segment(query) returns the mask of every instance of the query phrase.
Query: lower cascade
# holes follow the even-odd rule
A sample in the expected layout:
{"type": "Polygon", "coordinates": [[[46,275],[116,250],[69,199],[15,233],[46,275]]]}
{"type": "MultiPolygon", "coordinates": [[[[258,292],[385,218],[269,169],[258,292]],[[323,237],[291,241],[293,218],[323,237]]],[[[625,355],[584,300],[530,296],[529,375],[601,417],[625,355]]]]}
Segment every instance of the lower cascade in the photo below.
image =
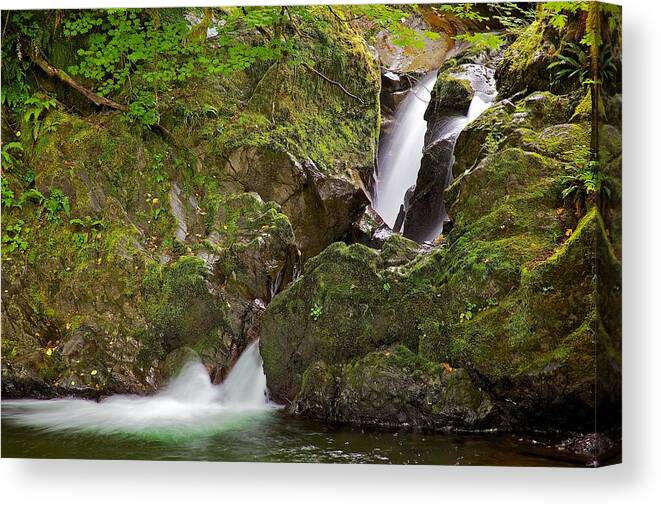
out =
{"type": "Polygon", "coordinates": [[[212,385],[206,368],[199,362],[188,362],[166,387],[152,396],[114,395],[99,402],[79,399],[27,400],[15,400],[3,401],[3,417],[19,425],[33,427],[49,431],[89,431],[99,433],[143,433],[171,431],[178,432],[196,432],[208,430],[221,430],[245,419],[267,413],[279,406],[269,402],[258,340],[245,350],[224,382],[219,385],[212,385]]]}

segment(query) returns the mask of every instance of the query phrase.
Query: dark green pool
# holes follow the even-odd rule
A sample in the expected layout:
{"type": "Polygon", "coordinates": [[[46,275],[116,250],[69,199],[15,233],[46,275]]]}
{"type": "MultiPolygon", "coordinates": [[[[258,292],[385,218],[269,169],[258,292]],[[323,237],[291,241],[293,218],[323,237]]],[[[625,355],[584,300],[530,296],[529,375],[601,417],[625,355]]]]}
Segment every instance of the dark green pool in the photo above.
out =
{"type": "Polygon", "coordinates": [[[137,434],[98,434],[68,430],[46,431],[17,425],[2,417],[2,457],[102,459],[237,461],[274,462],[367,463],[398,464],[550,466],[580,466],[585,464],[571,459],[551,447],[528,438],[505,434],[427,434],[423,433],[363,430],[346,426],[329,425],[290,417],[279,411],[244,416],[233,424],[225,424],[217,431],[206,431],[192,434],[160,432],[137,434]]]}

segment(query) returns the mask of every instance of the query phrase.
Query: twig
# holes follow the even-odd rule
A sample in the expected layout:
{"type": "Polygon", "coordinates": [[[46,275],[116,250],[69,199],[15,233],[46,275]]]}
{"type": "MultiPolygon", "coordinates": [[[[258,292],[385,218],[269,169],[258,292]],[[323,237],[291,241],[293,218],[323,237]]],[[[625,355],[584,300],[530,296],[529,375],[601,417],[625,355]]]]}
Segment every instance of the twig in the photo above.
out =
{"type": "Polygon", "coordinates": [[[339,88],[348,96],[358,101],[361,105],[365,104],[363,100],[359,97],[355,95],[350,92],[340,83],[336,81],[329,78],[323,74],[307,63],[303,63],[303,66],[327,82],[339,88]]]}

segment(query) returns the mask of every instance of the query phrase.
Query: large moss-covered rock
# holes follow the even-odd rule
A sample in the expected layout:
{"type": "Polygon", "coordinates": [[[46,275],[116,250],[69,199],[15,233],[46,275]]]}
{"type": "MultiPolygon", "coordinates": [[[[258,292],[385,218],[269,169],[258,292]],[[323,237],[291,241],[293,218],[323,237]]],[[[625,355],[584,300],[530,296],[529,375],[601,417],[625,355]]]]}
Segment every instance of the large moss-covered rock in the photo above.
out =
{"type": "Polygon", "coordinates": [[[291,401],[299,391],[304,371],[319,359],[329,364],[339,364],[368,353],[380,346],[399,342],[415,350],[427,323],[431,319],[438,301],[425,280],[385,267],[394,260],[389,248],[384,259],[378,252],[359,244],[349,245],[335,243],[306,263],[303,275],[277,296],[267,308],[261,321],[261,349],[270,392],[279,401],[291,401]]]}
{"type": "MultiPolygon", "coordinates": [[[[258,334],[257,317],[276,292],[295,277],[300,249],[305,257],[316,254],[331,242],[346,237],[367,202],[360,185],[360,174],[372,174],[379,127],[379,67],[360,36],[327,12],[327,22],[300,26],[309,35],[296,43],[302,58],[356,94],[356,99],[302,66],[257,63],[245,71],[185,80],[159,96],[161,130],[149,131],[120,113],[85,110],[83,115],[66,112],[59,104],[40,119],[48,126],[34,142],[25,135],[19,165],[3,175],[3,185],[19,199],[24,193],[30,196],[21,206],[3,207],[2,226],[21,233],[11,241],[28,246],[9,253],[3,244],[3,381],[3,393],[16,395],[41,389],[91,389],[94,393],[151,391],[168,376],[167,353],[190,346],[218,381],[248,342],[258,334]]],[[[64,53],[55,61],[63,68],[75,63],[64,53]]]]}
{"type": "MultiPolygon", "coordinates": [[[[567,174],[587,165],[590,128],[584,123],[568,123],[572,113],[570,98],[537,93],[513,103],[502,102],[468,128],[472,131],[457,142],[458,160],[464,167],[448,190],[454,227],[441,248],[418,255],[396,268],[386,268],[383,255],[355,247],[333,246],[311,261],[304,275],[266,310],[262,349],[271,390],[282,401],[294,401],[295,410],[315,417],[370,423],[358,414],[370,414],[371,422],[396,420],[398,416],[384,408],[370,387],[374,381],[379,388],[408,391],[394,380],[385,362],[379,374],[366,355],[379,346],[402,343],[431,364],[448,363],[451,368],[464,369],[498,409],[502,427],[584,429],[594,423],[594,412],[611,413],[616,410],[619,356],[617,322],[610,322],[603,308],[618,306],[619,262],[613,252],[605,256],[596,253],[611,246],[599,213],[594,209],[582,217],[561,197],[567,174]],[[600,269],[613,288],[602,302],[596,297],[600,269]],[[345,309],[358,307],[369,317],[344,319],[345,309]],[[604,381],[595,379],[595,368],[604,369],[604,381]],[[486,150],[471,151],[470,145],[486,143],[486,150]],[[358,379],[359,388],[350,387],[349,378],[358,379]],[[390,290],[379,291],[384,280],[390,290]]],[[[410,413],[401,420],[417,420],[410,413]]]]}
{"type": "Polygon", "coordinates": [[[551,34],[544,21],[536,20],[525,28],[523,32],[506,49],[496,69],[496,79],[498,83],[499,95],[503,97],[509,97],[519,92],[527,90],[529,92],[548,89],[550,85],[547,67],[550,62],[549,54],[551,45],[548,39],[551,34]]]}
{"type": "Polygon", "coordinates": [[[349,235],[352,224],[359,218],[368,202],[366,195],[356,182],[345,174],[329,175],[320,170],[314,162],[308,158],[301,163],[289,153],[268,147],[238,149],[230,156],[227,167],[227,183],[234,192],[251,191],[256,192],[266,200],[282,203],[282,210],[291,220],[298,246],[305,257],[316,255],[328,244],[337,240],[343,239],[349,235]]]}
{"type": "Polygon", "coordinates": [[[291,281],[299,260],[299,254],[295,244],[295,238],[289,219],[282,213],[279,204],[272,202],[264,203],[257,193],[233,195],[218,202],[216,214],[210,218],[210,231],[205,243],[209,251],[202,250],[199,254],[207,263],[218,283],[229,292],[248,300],[259,299],[267,303],[279,289],[291,281]]]}
{"type": "Polygon", "coordinates": [[[293,413],[321,419],[365,425],[395,427],[404,426],[429,429],[479,429],[491,427],[497,422],[496,409],[487,395],[475,386],[465,370],[456,369],[427,361],[403,346],[394,346],[384,350],[370,353],[363,358],[341,365],[329,366],[322,362],[310,366],[304,375],[301,390],[290,408],[293,413]]]}

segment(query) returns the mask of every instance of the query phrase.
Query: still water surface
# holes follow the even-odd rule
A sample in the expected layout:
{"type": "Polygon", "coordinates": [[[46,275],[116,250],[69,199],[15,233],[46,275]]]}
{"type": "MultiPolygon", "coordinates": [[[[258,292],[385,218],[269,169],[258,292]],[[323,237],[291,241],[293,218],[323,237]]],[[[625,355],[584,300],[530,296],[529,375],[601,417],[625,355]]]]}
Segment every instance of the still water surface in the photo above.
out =
{"type": "Polygon", "coordinates": [[[2,422],[2,457],[104,459],[230,461],[279,462],[359,463],[405,464],[543,466],[582,466],[580,462],[570,461],[563,455],[540,443],[533,443],[530,439],[506,434],[434,434],[363,430],[343,425],[331,425],[290,417],[278,410],[267,412],[246,412],[218,421],[218,429],[214,430],[207,426],[204,432],[151,431],[104,434],[74,430],[48,431],[14,424],[4,416],[2,422]]]}

